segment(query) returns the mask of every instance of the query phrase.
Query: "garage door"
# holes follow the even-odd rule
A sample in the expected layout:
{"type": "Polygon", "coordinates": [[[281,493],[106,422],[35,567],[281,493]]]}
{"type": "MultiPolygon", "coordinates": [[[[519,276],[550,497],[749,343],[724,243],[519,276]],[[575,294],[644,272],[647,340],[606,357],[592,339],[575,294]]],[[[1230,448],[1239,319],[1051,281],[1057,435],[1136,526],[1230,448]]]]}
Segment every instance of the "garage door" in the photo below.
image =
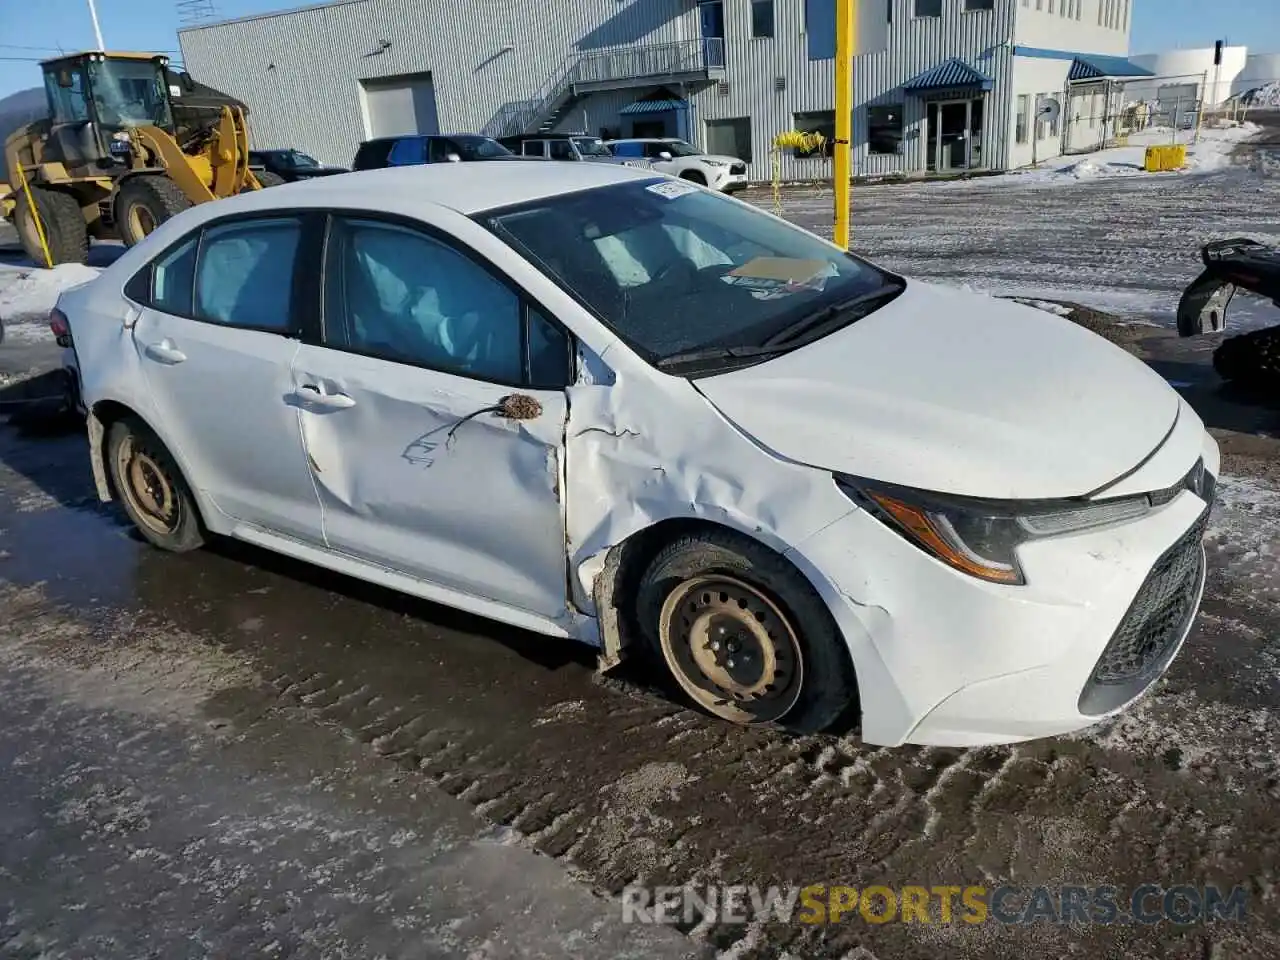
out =
{"type": "Polygon", "coordinates": [[[439,133],[435,95],[430,73],[381,78],[362,81],[369,138],[418,133],[427,134],[439,133]]]}

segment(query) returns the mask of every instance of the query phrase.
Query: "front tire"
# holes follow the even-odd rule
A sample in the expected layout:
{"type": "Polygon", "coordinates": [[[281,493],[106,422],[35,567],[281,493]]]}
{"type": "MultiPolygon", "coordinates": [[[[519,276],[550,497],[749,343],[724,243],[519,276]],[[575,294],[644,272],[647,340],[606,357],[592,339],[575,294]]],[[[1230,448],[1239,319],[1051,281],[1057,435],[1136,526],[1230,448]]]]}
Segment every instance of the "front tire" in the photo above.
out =
{"type": "Polygon", "coordinates": [[[702,173],[692,170],[688,170],[681,174],[680,178],[697,184],[705,187],[707,184],[707,179],[702,173]]]}
{"type": "MultiPolygon", "coordinates": [[[[73,195],[44,187],[31,185],[30,191],[54,267],[63,263],[83,263],[87,260],[89,247],[89,233],[79,203],[73,195]]],[[[29,258],[41,267],[46,265],[44,251],[31,209],[24,191],[18,200],[15,210],[15,225],[24,251],[29,258]]]]}
{"type": "Polygon", "coordinates": [[[812,586],[790,563],[761,544],[729,531],[710,530],[678,538],[655,557],[640,581],[635,609],[643,633],[683,690],[702,708],[733,723],[782,727],[802,734],[829,728],[856,700],[856,682],[848,651],[831,614],[812,586]]]}
{"type": "Polygon", "coordinates": [[[173,552],[187,552],[201,547],[205,540],[197,506],[187,484],[171,455],[153,431],[135,417],[125,417],[111,424],[107,437],[107,464],[113,485],[130,519],[146,539],[155,546],[173,552]]]}
{"type": "Polygon", "coordinates": [[[166,175],[138,175],[127,180],[120,186],[115,205],[115,216],[121,240],[129,247],[135,245],[169,219],[191,207],[192,202],[175,182],[166,175]]]}

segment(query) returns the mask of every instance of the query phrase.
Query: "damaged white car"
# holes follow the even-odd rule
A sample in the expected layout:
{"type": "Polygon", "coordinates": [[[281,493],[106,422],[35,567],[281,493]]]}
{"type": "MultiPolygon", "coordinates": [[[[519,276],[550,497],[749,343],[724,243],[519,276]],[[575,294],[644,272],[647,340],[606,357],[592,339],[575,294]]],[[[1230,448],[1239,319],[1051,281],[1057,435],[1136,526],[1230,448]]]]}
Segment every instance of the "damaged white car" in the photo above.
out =
{"type": "Polygon", "coordinates": [[[80,381],[99,496],[119,499],[146,539],[167,550],[192,550],[212,534],[229,536],[532,631],[598,645],[605,669],[640,648],[652,653],[699,706],[728,720],[812,731],[857,718],[866,742],[970,745],[1020,740],[1079,729],[1130,704],[1162,674],[1187,636],[1204,588],[1204,534],[1220,455],[1199,419],[1170,387],[1135,358],[1070,322],[1031,308],[897,277],[755,207],[666,176],[610,165],[461,165],[431,171],[392,169],[291,185],[197,206],[166,223],[87,286],[64,294],[53,317],[80,381]]]}

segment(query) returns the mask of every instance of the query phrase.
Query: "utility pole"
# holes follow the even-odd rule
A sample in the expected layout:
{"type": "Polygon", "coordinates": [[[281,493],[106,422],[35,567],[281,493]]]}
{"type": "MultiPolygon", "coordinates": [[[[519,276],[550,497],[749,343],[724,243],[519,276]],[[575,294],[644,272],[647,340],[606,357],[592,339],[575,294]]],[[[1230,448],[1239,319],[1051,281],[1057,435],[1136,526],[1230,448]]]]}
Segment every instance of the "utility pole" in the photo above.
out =
{"type": "Polygon", "coordinates": [[[105,47],[94,0],[87,0],[97,44],[97,50],[100,52],[105,52],[105,47]]]}
{"type": "Polygon", "coordinates": [[[835,105],[835,141],[833,145],[834,209],[834,243],[847,251],[850,243],[851,144],[853,122],[852,111],[853,55],[858,46],[855,27],[857,0],[836,0],[835,105]]]}

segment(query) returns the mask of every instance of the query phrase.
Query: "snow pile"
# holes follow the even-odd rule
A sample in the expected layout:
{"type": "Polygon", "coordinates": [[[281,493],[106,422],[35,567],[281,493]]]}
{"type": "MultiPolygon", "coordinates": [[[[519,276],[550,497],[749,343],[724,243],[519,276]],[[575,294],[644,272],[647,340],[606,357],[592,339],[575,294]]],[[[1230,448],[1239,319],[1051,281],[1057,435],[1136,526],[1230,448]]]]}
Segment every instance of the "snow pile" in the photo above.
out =
{"type": "Polygon", "coordinates": [[[1071,308],[1055,302],[1023,297],[1010,297],[1016,302],[1029,306],[1063,317],[1070,317],[1075,311],[1071,308]]]}
{"type": "Polygon", "coordinates": [[[1280,108],[1280,82],[1272,82],[1246,93],[1243,97],[1244,102],[1253,107],[1272,108],[1280,108]]]}
{"type": "Polygon", "coordinates": [[[0,265],[0,321],[6,325],[6,336],[16,336],[20,327],[10,325],[28,323],[45,323],[61,292],[94,279],[101,273],[101,269],[77,264],[63,264],[52,269],[28,268],[16,268],[0,265]]]}

